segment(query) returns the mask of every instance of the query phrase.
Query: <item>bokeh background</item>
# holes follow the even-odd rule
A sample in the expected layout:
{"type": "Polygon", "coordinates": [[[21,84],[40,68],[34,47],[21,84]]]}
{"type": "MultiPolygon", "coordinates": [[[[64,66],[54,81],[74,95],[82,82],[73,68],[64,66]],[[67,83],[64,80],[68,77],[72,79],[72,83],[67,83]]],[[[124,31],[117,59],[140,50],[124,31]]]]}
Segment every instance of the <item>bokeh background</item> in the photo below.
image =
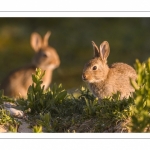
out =
{"type": "Polygon", "coordinates": [[[88,60],[92,58],[93,52],[91,41],[93,40],[99,46],[102,41],[107,40],[110,45],[110,54],[108,58],[108,64],[115,62],[124,62],[134,66],[135,59],[139,59],[141,61],[145,61],[150,55],[150,18],[112,18],[87,18],[89,17],[81,18],[64,18],[54,17],[50,18],[46,17],[47,18],[0,18],[0,83],[7,74],[12,70],[30,63],[34,53],[30,45],[30,36],[32,32],[37,32],[43,36],[48,30],[52,33],[48,43],[57,50],[61,60],[61,64],[58,69],[54,70],[52,83],[61,83],[65,89],[73,89],[78,88],[85,84],[82,80],[81,76],[84,65],[88,60]]]}

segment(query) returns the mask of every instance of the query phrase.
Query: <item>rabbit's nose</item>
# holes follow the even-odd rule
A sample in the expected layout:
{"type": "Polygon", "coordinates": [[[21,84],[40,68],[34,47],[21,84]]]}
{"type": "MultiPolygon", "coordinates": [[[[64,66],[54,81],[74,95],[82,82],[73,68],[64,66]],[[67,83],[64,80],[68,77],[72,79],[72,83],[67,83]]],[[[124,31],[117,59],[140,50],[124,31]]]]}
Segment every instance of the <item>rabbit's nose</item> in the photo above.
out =
{"type": "Polygon", "coordinates": [[[87,76],[83,73],[82,75],[82,79],[85,80],[87,80],[87,76]]]}

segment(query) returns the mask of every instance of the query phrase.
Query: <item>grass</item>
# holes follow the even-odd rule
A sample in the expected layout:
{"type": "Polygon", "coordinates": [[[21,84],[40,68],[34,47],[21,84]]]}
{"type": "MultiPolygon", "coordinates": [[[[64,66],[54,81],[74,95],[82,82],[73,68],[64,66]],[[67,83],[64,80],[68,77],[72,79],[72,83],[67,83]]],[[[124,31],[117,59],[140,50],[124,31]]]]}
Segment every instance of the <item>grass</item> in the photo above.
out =
{"type": "Polygon", "coordinates": [[[119,100],[119,93],[116,94],[109,98],[105,98],[99,103],[97,98],[94,97],[89,90],[85,87],[81,87],[71,92],[69,92],[63,88],[62,84],[55,84],[50,88],[44,92],[44,87],[41,87],[43,74],[42,74],[40,69],[37,69],[35,74],[32,76],[33,84],[29,87],[26,99],[21,98],[15,101],[14,100],[4,96],[2,90],[0,96],[1,104],[0,113],[1,113],[0,123],[10,127],[8,128],[12,132],[17,132],[17,127],[20,125],[16,118],[11,117],[2,106],[4,101],[15,103],[16,107],[20,109],[25,112],[28,117],[28,121],[30,126],[33,132],[39,133],[43,132],[52,133],[88,132],[127,132],[149,132],[150,118],[150,82],[150,59],[149,59],[141,64],[137,59],[136,62],[135,67],[138,74],[137,85],[131,82],[135,90],[134,96],[127,99],[119,100]]]}

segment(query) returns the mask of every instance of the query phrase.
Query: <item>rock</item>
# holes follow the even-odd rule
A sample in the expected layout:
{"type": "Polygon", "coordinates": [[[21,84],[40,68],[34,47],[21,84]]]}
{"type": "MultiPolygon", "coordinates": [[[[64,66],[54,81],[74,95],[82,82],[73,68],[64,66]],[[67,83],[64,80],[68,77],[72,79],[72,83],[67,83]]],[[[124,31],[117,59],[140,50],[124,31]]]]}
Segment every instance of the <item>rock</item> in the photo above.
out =
{"type": "Polygon", "coordinates": [[[4,125],[0,125],[0,133],[4,133],[8,132],[8,130],[4,125]]]}
{"type": "Polygon", "coordinates": [[[5,108],[8,112],[9,110],[10,115],[14,117],[21,118],[23,118],[24,114],[23,111],[15,109],[16,108],[12,108],[4,107],[4,110],[5,108]]]}
{"type": "Polygon", "coordinates": [[[32,129],[28,127],[30,126],[29,125],[25,120],[21,119],[17,119],[21,122],[21,124],[18,129],[18,132],[21,133],[33,133],[32,129]]]}

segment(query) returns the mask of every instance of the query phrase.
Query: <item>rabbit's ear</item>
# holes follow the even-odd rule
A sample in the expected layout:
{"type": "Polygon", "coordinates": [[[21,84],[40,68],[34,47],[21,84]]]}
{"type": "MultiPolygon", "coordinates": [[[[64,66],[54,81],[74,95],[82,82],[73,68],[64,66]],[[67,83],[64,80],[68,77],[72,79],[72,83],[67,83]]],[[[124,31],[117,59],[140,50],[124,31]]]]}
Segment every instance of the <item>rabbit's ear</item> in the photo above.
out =
{"type": "Polygon", "coordinates": [[[45,35],[43,40],[43,44],[44,46],[48,46],[48,40],[51,34],[51,32],[49,30],[45,35]]]}
{"type": "Polygon", "coordinates": [[[42,38],[41,37],[38,33],[34,32],[36,33],[32,33],[31,36],[30,42],[32,47],[35,51],[38,51],[42,46],[42,38]]]}
{"type": "Polygon", "coordinates": [[[110,50],[109,43],[107,41],[103,41],[100,46],[100,56],[103,61],[107,61],[107,57],[109,56],[110,50]]]}
{"type": "Polygon", "coordinates": [[[94,57],[100,57],[100,53],[98,48],[94,41],[92,41],[93,48],[94,52],[94,57]]]}

